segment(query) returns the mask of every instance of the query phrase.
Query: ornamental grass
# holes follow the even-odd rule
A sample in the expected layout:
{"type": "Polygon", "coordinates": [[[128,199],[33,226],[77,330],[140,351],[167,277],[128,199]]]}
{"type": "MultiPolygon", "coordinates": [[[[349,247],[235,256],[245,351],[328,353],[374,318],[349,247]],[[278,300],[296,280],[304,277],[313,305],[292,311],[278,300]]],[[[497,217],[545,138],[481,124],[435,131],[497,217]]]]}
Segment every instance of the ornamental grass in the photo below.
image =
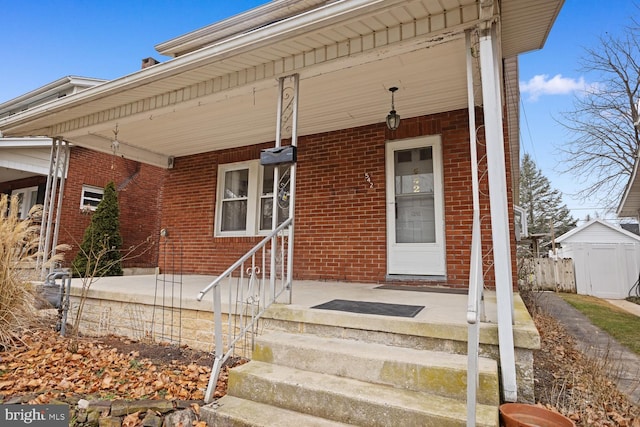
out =
{"type": "Polygon", "coordinates": [[[24,331],[34,319],[35,310],[32,280],[36,279],[36,273],[35,266],[38,253],[40,226],[34,223],[32,218],[39,214],[39,207],[35,207],[31,211],[28,219],[20,219],[19,208],[20,200],[15,196],[0,195],[0,350],[6,349],[21,341],[21,337],[24,331]]]}

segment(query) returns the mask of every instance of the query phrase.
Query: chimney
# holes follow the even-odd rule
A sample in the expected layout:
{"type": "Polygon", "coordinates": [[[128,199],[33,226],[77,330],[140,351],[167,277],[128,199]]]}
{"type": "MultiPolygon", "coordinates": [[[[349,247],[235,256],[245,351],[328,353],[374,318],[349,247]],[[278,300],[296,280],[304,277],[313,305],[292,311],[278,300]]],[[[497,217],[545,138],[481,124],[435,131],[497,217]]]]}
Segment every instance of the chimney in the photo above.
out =
{"type": "Polygon", "coordinates": [[[159,63],[160,62],[151,57],[147,57],[149,58],[142,59],[142,64],[141,69],[144,69],[150,67],[159,63]]]}

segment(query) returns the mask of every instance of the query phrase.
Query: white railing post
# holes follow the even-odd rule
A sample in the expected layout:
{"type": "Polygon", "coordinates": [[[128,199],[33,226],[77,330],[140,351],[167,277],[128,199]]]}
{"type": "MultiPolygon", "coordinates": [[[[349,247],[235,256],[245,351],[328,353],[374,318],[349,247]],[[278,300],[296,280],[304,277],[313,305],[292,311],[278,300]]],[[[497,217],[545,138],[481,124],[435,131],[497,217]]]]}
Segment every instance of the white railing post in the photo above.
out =
{"type": "Polygon", "coordinates": [[[205,395],[205,402],[210,402],[212,399],[216,388],[217,382],[222,365],[224,362],[224,354],[225,354],[223,342],[221,312],[221,295],[220,284],[214,287],[213,297],[214,323],[215,358],[205,395]]]}
{"type": "Polygon", "coordinates": [[[468,331],[468,344],[467,391],[467,427],[475,426],[478,382],[479,376],[478,370],[479,362],[479,337],[480,307],[482,303],[482,292],[483,288],[482,269],[479,187],[478,161],[476,141],[477,137],[475,115],[475,107],[473,75],[473,62],[471,40],[471,32],[466,31],[466,43],[467,87],[468,97],[469,135],[473,202],[473,214],[471,260],[469,279],[469,287],[467,313],[468,331]]]}

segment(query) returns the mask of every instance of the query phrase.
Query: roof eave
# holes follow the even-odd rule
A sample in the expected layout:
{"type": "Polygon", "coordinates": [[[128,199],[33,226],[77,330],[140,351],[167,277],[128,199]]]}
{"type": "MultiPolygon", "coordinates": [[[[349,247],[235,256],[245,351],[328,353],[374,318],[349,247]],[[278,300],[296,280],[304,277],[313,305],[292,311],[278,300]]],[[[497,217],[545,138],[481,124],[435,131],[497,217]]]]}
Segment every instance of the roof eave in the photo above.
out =
{"type": "Polygon", "coordinates": [[[638,206],[633,207],[628,205],[632,202],[630,202],[629,197],[632,191],[636,184],[638,173],[639,164],[638,157],[636,157],[636,161],[634,163],[634,167],[631,175],[627,183],[620,202],[616,211],[617,217],[638,217],[638,206]]]}
{"type": "Polygon", "coordinates": [[[180,56],[210,44],[215,43],[230,37],[239,35],[273,22],[288,18],[299,13],[303,10],[313,9],[321,5],[337,1],[319,0],[276,0],[241,13],[231,17],[161,43],[155,46],[156,51],[162,55],[174,57],[180,56]],[[302,8],[299,4],[304,4],[302,8]]]}
{"type": "Polygon", "coordinates": [[[0,104],[0,114],[4,111],[15,108],[23,103],[28,103],[39,98],[42,98],[59,91],[72,86],[89,87],[105,82],[107,80],[94,78],[75,76],[66,76],[36,89],[14,98],[0,104]]]}
{"type": "Polygon", "coordinates": [[[15,129],[22,125],[65,110],[102,97],[119,93],[193,69],[203,65],[221,60],[228,56],[271,43],[286,39],[291,36],[324,25],[328,21],[358,15],[363,10],[380,8],[396,3],[400,3],[404,0],[344,0],[331,3],[312,11],[283,20],[262,28],[230,38],[190,53],[133,73],[88,89],[68,98],[57,99],[5,118],[0,118],[0,130],[7,136],[26,136],[15,129]]]}

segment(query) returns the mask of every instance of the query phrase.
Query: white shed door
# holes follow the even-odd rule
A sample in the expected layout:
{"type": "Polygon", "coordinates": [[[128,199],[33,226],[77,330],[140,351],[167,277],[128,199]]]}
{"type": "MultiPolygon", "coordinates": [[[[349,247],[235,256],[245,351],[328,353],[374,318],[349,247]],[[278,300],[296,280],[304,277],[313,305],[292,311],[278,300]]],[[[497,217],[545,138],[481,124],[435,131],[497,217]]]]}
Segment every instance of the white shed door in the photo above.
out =
{"type": "Polygon", "coordinates": [[[387,226],[388,274],[411,275],[445,275],[445,255],[443,213],[441,142],[439,135],[415,139],[389,142],[386,147],[387,226]]]}

